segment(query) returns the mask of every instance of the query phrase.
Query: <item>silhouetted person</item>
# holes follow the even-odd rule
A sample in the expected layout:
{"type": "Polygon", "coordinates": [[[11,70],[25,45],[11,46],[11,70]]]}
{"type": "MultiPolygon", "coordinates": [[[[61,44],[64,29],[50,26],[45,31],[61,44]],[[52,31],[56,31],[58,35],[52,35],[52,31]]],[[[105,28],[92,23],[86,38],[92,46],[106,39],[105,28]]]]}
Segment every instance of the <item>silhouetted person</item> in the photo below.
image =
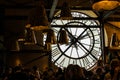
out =
{"type": "Polygon", "coordinates": [[[15,72],[11,78],[11,80],[28,80],[28,76],[23,72],[22,71],[20,66],[17,66],[14,68],[15,72]]]}

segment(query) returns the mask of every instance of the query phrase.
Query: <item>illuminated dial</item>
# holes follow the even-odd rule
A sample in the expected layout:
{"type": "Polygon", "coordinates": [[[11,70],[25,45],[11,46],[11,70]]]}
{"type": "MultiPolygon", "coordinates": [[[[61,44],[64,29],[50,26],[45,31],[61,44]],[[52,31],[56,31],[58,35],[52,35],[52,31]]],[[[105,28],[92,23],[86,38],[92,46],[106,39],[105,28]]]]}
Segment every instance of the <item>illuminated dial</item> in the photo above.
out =
{"type": "MultiPolygon", "coordinates": [[[[66,67],[70,64],[77,64],[82,67],[83,67],[88,70],[94,67],[96,63],[99,59],[102,53],[101,52],[101,45],[100,28],[98,27],[99,23],[95,20],[59,20],[55,19],[51,24],[53,27],[53,31],[54,29],[58,42],[58,38],[60,34],[60,30],[62,29],[66,31],[68,35],[68,39],[69,43],[67,44],[58,44],[60,43],[54,44],[52,46],[52,62],[59,67],[66,67]],[[63,27],[59,27],[62,25],[63,25],[63,27]],[[92,26],[96,26],[97,27],[92,27],[92,26]]],[[[72,15],[75,17],[89,17],[89,16],[83,13],[77,12],[72,12],[72,15]]]]}

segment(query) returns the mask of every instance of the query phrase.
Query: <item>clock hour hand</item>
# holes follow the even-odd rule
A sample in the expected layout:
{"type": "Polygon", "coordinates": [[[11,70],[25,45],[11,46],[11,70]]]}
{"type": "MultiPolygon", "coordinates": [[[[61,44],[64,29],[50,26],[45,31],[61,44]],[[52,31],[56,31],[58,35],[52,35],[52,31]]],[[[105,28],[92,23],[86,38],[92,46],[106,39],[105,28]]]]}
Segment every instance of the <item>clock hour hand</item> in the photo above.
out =
{"type": "Polygon", "coordinates": [[[78,37],[77,39],[79,40],[84,39],[85,39],[86,36],[89,36],[89,34],[87,33],[83,35],[78,37]]]}

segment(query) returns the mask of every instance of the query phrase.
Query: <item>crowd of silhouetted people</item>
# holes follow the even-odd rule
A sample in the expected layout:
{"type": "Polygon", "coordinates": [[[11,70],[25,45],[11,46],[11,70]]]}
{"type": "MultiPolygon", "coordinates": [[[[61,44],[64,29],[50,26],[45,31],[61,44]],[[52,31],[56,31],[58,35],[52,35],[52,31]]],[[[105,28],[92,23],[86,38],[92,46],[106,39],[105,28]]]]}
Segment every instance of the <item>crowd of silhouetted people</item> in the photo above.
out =
{"type": "Polygon", "coordinates": [[[111,64],[103,64],[101,59],[100,61],[99,59],[97,66],[97,67],[91,70],[87,70],[83,68],[76,64],[77,65],[73,64],[69,64],[66,68],[63,69],[59,67],[58,66],[57,70],[55,70],[52,68],[46,68],[46,70],[42,72],[40,71],[39,70],[37,66],[34,66],[30,69],[26,69],[20,66],[15,66],[14,68],[12,67],[7,67],[4,72],[5,73],[2,73],[0,77],[1,77],[1,80],[120,80],[120,60],[118,59],[112,59],[110,63],[111,64]]]}

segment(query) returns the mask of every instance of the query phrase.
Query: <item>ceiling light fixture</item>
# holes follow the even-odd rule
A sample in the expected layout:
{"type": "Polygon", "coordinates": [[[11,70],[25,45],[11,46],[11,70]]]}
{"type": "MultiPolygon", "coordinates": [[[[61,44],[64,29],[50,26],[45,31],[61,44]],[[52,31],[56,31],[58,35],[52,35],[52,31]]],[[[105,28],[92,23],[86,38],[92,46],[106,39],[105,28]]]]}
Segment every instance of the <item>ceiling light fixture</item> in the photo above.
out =
{"type": "Polygon", "coordinates": [[[92,6],[93,10],[99,11],[108,10],[112,10],[118,7],[120,4],[118,1],[112,1],[106,0],[102,0],[98,2],[95,2],[92,6]]]}
{"type": "Polygon", "coordinates": [[[71,12],[70,8],[67,2],[65,2],[62,4],[60,17],[62,20],[68,20],[73,18],[71,12]]]}
{"type": "Polygon", "coordinates": [[[48,28],[49,24],[47,16],[45,9],[43,5],[39,5],[37,6],[36,6],[34,10],[31,12],[31,16],[29,18],[29,24],[31,24],[31,29],[34,30],[38,30],[49,29],[49,26],[48,28]]]}

